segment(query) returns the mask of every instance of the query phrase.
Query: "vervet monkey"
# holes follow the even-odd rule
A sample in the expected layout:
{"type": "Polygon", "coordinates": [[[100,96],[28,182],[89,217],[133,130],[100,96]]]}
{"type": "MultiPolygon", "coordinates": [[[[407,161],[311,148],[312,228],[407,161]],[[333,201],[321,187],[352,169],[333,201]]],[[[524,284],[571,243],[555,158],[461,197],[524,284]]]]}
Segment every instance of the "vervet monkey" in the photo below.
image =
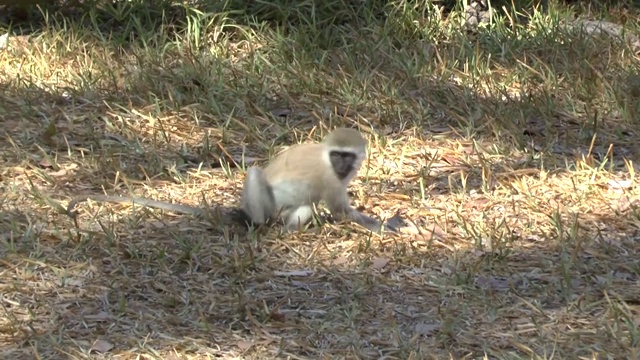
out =
{"type": "Polygon", "coordinates": [[[285,151],[272,160],[264,170],[257,167],[250,168],[245,179],[242,197],[242,208],[254,223],[264,223],[278,217],[282,219],[289,230],[293,230],[309,222],[313,214],[313,207],[323,201],[333,216],[354,221],[368,229],[376,232],[382,230],[393,231],[397,230],[388,224],[383,225],[377,220],[358,211],[350,205],[347,187],[359,170],[366,155],[367,142],[356,129],[338,128],[329,133],[322,143],[296,145],[285,151]]]}
{"type": "MultiPolygon", "coordinates": [[[[310,222],[313,215],[313,208],[323,200],[334,217],[351,220],[372,231],[378,232],[382,229],[395,232],[395,227],[385,224],[358,211],[350,205],[347,187],[359,170],[366,155],[367,142],[356,129],[339,128],[329,133],[322,143],[295,145],[275,157],[266,168],[253,167],[248,170],[244,183],[241,201],[242,217],[256,224],[265,224],[279,219],[283,220],[287,229],[291,231],[310,222]]],[[[206,209],[142,198],[101,195],[88,195],[75,198],[68,205],[66,214],[75,219],[74,207],[79,203],[88,200],[126,204],[134,204],[192,215],[200,215],[207,212],[206,209]]]]}

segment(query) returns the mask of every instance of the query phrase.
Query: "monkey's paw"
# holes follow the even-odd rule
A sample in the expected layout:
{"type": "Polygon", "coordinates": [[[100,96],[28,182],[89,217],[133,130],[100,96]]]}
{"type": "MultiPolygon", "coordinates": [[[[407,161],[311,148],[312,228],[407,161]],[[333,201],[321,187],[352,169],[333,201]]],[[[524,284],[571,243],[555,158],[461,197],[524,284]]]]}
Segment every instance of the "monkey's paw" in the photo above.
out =
{"type": "Polygon", "coordinates": [[[399,230],[407,226],[408,226],[408,224],[405,220],[400,214],[398,210],[395,215],[387,220],[385,226],[386,227],[390,230],[394,232],[399,232],[399,230]]]}

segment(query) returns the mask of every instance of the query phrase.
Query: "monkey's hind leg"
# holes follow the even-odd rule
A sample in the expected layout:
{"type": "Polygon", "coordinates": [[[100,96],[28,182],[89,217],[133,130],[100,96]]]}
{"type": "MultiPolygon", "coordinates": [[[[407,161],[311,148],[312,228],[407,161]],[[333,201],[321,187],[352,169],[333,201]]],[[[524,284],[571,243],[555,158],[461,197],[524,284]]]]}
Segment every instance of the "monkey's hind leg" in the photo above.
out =
{"type": "Polygon", "coordinates": [[[285,224],[288,231],[294,231],[298,229],[302,226],[307,225],[311,220],[313,216],[313,208],[307,205],[303,205],[296,208],[285,211],[281,214],[285,224]]]}
{"type": "Polygon", "coordinates": [[[275,210],[275,201],[271,187],[266,180],[262,169],[257,167],[253,167],[248,170],[243,187],[243,191],[241,201],[244,212],[250,217],[253,222],[260,224],[264,224],[273,217],[275,210]]]}

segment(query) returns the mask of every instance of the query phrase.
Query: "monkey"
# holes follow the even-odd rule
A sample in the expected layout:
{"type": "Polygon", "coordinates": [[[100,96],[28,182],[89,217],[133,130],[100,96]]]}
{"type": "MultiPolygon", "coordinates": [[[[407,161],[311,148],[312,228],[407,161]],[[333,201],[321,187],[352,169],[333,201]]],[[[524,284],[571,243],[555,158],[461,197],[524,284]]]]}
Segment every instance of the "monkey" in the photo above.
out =
{"type": "Polygon", "coordinates": [[[373,232],[386,231],[396,232],[395,227],[388,223],[384,225],[379,221],[360,212],[350,205],[347,187],[360,169],[366,155],[367,142],[358,130],[346,128],[338,128],[329,133],[321,143],[296,145],[286,150],[273,159],[264,169],[253,167],[248,170],[244,185],[242,197],[242,209],[255,223],[262,223],[280,216],[289,231],[309,222],[313,215],[313,207],[324,201],[332,215],[339,218],[351,220],[373,232]]]}
{"type": "MultiPolygon", "coordinates": [[[[396,226],[383,223],[362,213],[350,205],[347,187],[360,169],[366,155],[367,142],[358,130],[346,128],[337,128],[329,133],[321,143],[312,143],[294,145],[271,160],[264,169],[254,166],[248,169],[244,183],[241,198],[241,209],[230,216],[236,221],[243,220],[248,224],[255,225],[268,224],[281,219],[288,231],[293,231],[309,223],[312,218],[314,209],[320,202],[324,202],[333,216],[342,219],[351,220],[373,232],[387,231],[397,232],[396,226]]],[[[126,204],[135,204],[190,215],[202,215],[208,211],[204,208],[153,200],[145,198],[104,195],[83,195],[75,198],[68,204],[66,214],[74,219],[76,215],[74,209],[78,203],[90,200],[126,204]]]]}

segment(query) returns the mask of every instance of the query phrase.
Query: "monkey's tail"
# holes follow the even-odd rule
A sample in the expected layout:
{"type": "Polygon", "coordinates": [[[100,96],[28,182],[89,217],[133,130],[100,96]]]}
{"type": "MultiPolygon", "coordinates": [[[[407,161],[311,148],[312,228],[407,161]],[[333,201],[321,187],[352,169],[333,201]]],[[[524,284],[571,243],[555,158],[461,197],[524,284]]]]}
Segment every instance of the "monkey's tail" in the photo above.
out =
{"type": "Polygon", "coordinates": [[[242,207],[253,222],[260,224],[264,224],[273,217],[275,210],[275,201],[272,189],[266,180],[262,169],[256,167],[252,167],[247,172],[243,188],[242,201],[242,207]]]}

